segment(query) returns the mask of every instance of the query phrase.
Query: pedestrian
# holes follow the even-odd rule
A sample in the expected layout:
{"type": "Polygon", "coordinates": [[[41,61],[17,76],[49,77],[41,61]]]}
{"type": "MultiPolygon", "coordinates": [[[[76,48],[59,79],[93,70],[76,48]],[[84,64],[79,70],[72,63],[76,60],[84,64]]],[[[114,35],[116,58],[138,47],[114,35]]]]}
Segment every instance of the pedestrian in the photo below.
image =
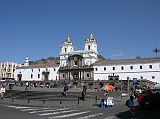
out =
{"type": "Polygon", "coordinates": [[[4,95],[6,91],[5,92],[5,88],[3,84],[1,86],[0,93],[2,102],[3,100],[4,102],[4,95]]]}
{"type": "Polygon", "coordinates": [[[27,81],[25,85],[25,91],[28,91],[29,87],[29,82],[27,81]]]}
{"type": "Polygon", "coordinates": [[[100,103],[100,107],[105,108],[107,107],[107,100],[106,99],[102,99],[100,103]]]}
{"type": "Polygon", "coordinates": [[[83,86],[81,96],[82,94],[81,99],[84,100],[86,94],[86,90],[87,90],[86,86],[83,86]]]}
{"type": "Polygon", "coordinates": [[[135,118],[134,105],[134,99],[133,95],[131,95],[129,101],[128,100],[128,105],[130,110],[129,110],[132,118],[135,118]]]}
{"type": "Polygon", "coordinates": [[[68,85],[65,85],[63,89],[63,94],[66,98],[67,97],[68,85]]]}

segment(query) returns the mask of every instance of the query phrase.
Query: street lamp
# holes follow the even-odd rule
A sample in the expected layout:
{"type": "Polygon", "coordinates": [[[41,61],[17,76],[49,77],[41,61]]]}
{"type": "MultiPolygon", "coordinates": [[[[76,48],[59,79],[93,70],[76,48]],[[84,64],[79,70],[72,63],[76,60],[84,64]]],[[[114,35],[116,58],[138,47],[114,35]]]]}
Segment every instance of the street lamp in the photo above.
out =
{"type": "Polygon", "coordinates": [[[130,80],[129,82],[130,77],[127,77],[127,92],[129,95],[129,86],[130,80]]]}

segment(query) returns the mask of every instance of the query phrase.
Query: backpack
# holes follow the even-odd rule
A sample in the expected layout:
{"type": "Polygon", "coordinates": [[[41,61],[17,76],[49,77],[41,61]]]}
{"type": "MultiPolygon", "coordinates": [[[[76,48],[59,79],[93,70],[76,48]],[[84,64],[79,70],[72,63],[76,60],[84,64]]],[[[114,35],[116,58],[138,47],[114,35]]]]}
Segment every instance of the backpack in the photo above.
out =
{"type": "Polygon", "coordinates": [[[129,100],[130,99],[126,100],[125,104],[127,107],[131,107],[129,105],[129,100]]]}

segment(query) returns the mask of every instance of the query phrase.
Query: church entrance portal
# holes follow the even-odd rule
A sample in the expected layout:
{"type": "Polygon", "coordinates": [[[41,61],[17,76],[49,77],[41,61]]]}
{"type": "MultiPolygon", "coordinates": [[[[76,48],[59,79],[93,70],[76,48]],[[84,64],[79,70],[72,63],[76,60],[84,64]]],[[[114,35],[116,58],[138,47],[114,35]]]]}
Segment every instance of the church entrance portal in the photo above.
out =
{"type": "Polygon", "coordinates": [[[75,70],[76,71],[71,72],[71,76],[72,75],[74,81],[80,80],[79,79],[79,72],[75,70]]]}

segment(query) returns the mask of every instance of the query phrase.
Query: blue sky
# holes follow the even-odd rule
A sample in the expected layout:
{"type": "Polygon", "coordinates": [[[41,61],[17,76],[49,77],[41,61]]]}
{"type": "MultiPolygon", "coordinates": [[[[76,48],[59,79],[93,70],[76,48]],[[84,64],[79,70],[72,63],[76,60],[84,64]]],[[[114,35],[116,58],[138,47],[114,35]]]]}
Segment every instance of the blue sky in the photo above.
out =
{"type": "Polygon", "coordinates": [[[79,50],[84,49],[84,41],[88,36],[90,32],[93,32],[98,44],[98,52],[102,55],[107,58],[114,59],[120,59],[133,58],[137,56],[146,57],[155,57],[155,54],[151,51],[155,48],[160,48],[160,0],[0,0],[0,61],[12,61],[20,63],[23,63],[25,57],[29,57],[30,60],[35,60],[52,56],[58,57],[59,55],[62,41],[63,43],[69,33],[72,42],[74,45],[75,49],[79,50]]]}

